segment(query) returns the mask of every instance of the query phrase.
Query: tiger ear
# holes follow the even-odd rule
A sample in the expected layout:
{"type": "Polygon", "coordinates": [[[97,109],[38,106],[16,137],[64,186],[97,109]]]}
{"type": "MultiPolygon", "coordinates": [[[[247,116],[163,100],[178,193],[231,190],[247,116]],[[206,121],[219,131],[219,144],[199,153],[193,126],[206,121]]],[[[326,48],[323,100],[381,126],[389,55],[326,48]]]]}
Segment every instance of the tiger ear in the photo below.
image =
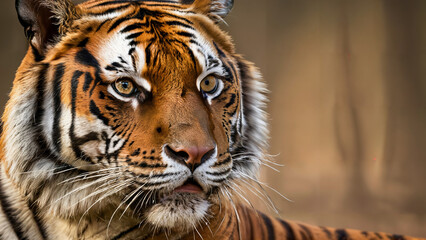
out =
{"type": "Polygon", "coordinates": [[[25,34],[29,41],[32,47],[36,49],[41,56],[43,55],[47,47],[48,46],[56,43],[60,37],[62,35],[68,30],[72,23],[72,22],[78,15],[76,8],[70,0],[15,0],[15,5],[19,20],[25,31],[25,34]]]}
{"type": "MultiPolygon", "coordinates": [[[[229,13],[232,9],[234,4],[234,0],[192,0],[193,4],[194,7],[198,10],[200,10],[207,15],[217,21],[221,18],[225,18],[229,13]]],[[[190,1],[191,3],[191,0],[182,0],[180,1],[186,2],[190,1]]]]}

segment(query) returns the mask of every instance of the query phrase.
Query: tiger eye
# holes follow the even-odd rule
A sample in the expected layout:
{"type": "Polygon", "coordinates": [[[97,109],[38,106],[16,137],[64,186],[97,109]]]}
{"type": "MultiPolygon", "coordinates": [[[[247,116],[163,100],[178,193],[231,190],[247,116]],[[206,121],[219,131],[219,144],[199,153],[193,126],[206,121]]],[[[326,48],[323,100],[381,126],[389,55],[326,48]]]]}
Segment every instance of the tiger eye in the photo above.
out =
{"type": "Polygon", "coordinates": [[[128,96],[132,95],[135,91],[135,88],[133,82],[129,79],[118,79],[114,84],[115,89],[117,92],[118,93],[123,96],[128,96]]]}
{"type": "Polygon", "coordinates": [[[205,93],[209,93],[209,94],[213,93],[217,90],[219,81],[218,80],[216,77],[212,76],[208,76],[201,81],[200,85],[200,89],[205,93]]]}

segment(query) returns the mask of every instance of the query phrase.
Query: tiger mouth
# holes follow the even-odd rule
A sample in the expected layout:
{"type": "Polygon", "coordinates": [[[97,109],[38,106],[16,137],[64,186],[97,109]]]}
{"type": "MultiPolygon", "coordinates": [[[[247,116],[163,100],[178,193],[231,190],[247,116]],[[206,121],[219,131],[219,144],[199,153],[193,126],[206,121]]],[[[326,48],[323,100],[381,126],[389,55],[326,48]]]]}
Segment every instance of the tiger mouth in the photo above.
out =
{"type": "Polygon", "coordinates": [[[189,178],[184,184],[176,188],[171,192],[174,193],[188,193],[199,194],[204,192],[203,189],[199,183],[192,178],[189,178]]]}
{"type": "Polygon", "coordinates": [[[135,194],[135,198],[130,198],[126,200],[127,204],[129,204],[131,209],[135,212],[143,213],[144,212],[155,206],[162,205],[168,205],[173,204],[176,206],[183,206],[189,204],[189,202],[194,201],[208,200],[219,189],[213,188],[207,191],[203,190],[203,187],[193,178],[188,178],[184,183],[179,186],[172,189],[160,189],[152,191],[148,191],[140,190],[139,194],[135,194]]]}

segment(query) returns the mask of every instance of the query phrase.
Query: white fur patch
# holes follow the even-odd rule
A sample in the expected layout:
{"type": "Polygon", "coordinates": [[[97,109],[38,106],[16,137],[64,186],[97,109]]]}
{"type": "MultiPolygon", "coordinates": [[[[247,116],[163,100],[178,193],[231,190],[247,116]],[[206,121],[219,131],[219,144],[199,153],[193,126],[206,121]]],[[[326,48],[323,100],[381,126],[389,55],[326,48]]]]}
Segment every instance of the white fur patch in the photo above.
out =
{"type": "Polygon", "coordinates": [[[163,199],[162,199],[160,203],[156,204],[149,209],[145,215],[147,222],[154,226],[155,228],[176,229],[186,231],[197,227],[201,221],[206,218],[208,210],[210,206],[209,202],[199,195],[187,193],[175,193],[163,199]]]}

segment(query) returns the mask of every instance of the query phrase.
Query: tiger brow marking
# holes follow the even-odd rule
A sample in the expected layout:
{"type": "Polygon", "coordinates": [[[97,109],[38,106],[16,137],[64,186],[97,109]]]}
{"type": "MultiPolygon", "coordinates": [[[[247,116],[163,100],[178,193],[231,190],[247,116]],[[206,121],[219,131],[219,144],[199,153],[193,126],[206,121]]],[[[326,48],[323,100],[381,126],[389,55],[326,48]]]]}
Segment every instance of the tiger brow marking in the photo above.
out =
{"type": "Polygon", "coordinates": [[[106,20],[99,24],[99,25],[96,30],[96,32],[100,31],[100,30],[103,26],[104,25],[112,20],[110,19],[108,19],[106,20]]]}
{"type": "Polygon", "coordinates": [[[102,78],[101,80],[100,74],[101,70],[99,62],[96,59],[86,48],[82,48],[76,55],[75,58],[78,63],[88,66],[94,67],[95,69],[95,80],[93,85],[90,91],[90,95],[91,97],[96,86],[100,83],[102,83],[102,78]]]}
{"type": "Polygon", "coordinates": [[[131,4],[127,4],[117,7],[109,9],[108,10],[97,13],[88,13],[89,16],[101,16],[106,15],[120,11],[129,7],[130,5],[131,4]]]}
{"type": "Polygon", "coordinates": [[[183,23],[179,21],[166,21],[165,24],[172,26],[179,26],[183,27],[193,30],[195,29],[191,26],[187,24],[183,23]]]}
{"type": "MultiPolygon", "coordinates": [[[[168,0],[137,0],[136,2],[143,2],[148,6],[156,6],[154,5],[161,6],[166,6],[170,7],[177,6],[179,5],[173,5],[175,2],[168,0]],[[158,2],[163,3],[171,3],[169,4],[158,4],[158,2]],[[149,2],[154,2],[157,4],[149,4],[149,2]]],[[[136,1],[124,0],[115,0],[111,1],[108,1],[91,6],[88,8],[90,9],[98,7],[113,5],[123,4],[127,4],[132,2],[135,3],[135,2],[136,1]]]]}
{"type": "Polygon", "coordinates": [[[127,4],[130,2],[127,0],[114,0],[112,1],[108,1],[97,4],[89,7],[89,9],[90,9],[98,7],[106,6],[110,5],[127,4]]]}
{"type": "Polygon", "coordinates": [[[126,37],[126,40],[134,39],[137,38],[145,32],[143,30],[142,32],[138,32],[134,33],[131,34],[126,37]]]}

